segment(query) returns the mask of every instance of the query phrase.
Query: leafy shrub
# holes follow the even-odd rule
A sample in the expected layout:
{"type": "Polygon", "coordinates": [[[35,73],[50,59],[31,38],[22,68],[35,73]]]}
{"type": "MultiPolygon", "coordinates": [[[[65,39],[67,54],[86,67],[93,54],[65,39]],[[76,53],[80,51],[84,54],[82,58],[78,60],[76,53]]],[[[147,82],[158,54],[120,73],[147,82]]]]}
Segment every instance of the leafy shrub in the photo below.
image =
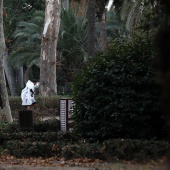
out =
{"type": "Polygon", "coordinates": [[[15,133],[19,132],[19,126],[17,122],[13,122],[8,124],[7,122],[1,130],[1,133],[5,133],[4,132],[8,133],[12,134],[10,133],[15,133]]]}
{"type": "MultiPolygon", "coordinates": [[[[41,97],[43,96],[35,96],[36,102],[37,100],[37,105],[35,107],[34,111],[36,116],[45,116],[43,115],[48,116],[50,115],[59,116],[59,106],[60,108],[59,104],[60,98],[59,96],[41,97]]],[[[11,109],[13,117],[15,118],[13,119],[17,119],[18,117],[18,113],[20,110],[24,110],[25,108],[21,105],[22,103],[21,97],[14,97],[10,96],[9,99],[11,109]]]]}
{"type": "Polygon", "coordinates": [[[39,156],[43,157],[47,157],[54,156],[54,154],[57,155],[58,151],[60,154],[60,148],[55,147],[55,150],[53,149],[54,143],[42,142],[37,141],[31,142],[27,140],[23,142],[18,140],[12,140],[14,141],[10,141],[6,142],[6,148],[9,152],[10,154],[15,156],[18,157],[28,157],[30,156],[35,157],[39,157],[39,156]]]}
{"type": "Polygon", "coordinates": [[[27,140],[31,142],[37,141],[46,142],[51,142],[49,143],[56,141],[60,141],[62,143],[72,143],[79,140],[79,139],[70,132],[65,133],[59,132],[51,132],[47,131],[49,132],[25,132],[9,133],[1,133],[0,138],[0,144],[6,143],[7,141],[16,140],[23,141],[27,140]]]}
{"type": "Polygon", "coordinates": [[[159,87],[156,81],[156,76],[155,71],[153,68],[153,61],[155,54],[154,49],[150,40],[147,36],[143,35],[139,36],[136,36],[130,39],[114,40],[107,52],[97,54],[78,75],[76,75],[73,85],[75,108],[73,116],[75,122],[74,127],[75,132],[86,138],[92,138],[97,140],[101,140],[115,138],[143,138],[150,139],[155,137],[159,139],[164,136],[166,131],[163,120],[160,113],[159,106],[159,87]]]}
{"type": "Polygon", "coordinates": [[[150,160],[155,160],[161,158],[167,154],[167,151],[169,147],[169,142],[165,141],[144,140],[139,140],[123,139],[115,139],[111,140],[108,140],[103,142],[103,147],[104,149],[102,150],[103,154],[107,154],[108,155],[112,158],[114,158],[122,160],[133,160],[137,162],[144,162],[150,160]]]}
{"type": "Polygon", "coordinates": [[[35,132],[20,132],[16,133],[1,133],[0,139],[0,143],[2,144],[8,141],[15,140],[23,141],[27,140],[31,142],[37,141],[50,142],[55,141],[57,140],[57,136],[58,136],[57,132],[42,132],[44,133],[37,132],[39,133],[35,132]]]}
{"type": "Polygon", "coordinates": [[[60,120],[56,119],[53,119],[49,120],[37,122],[34,123],[34,131],[37,132],[48,132],[46,131],[56,132],[60,131],[60,120]]]}
{"type": "MultiPolygon", "coordinates": [[[[56,132],[60,131],[60,120],[56,119],[48,119],[50,120],[41,121],[37,121],[33,122],[34,130],[34,132],[48,132],[48,131],[52,132],[56,132]]],[[[18,122],[14,122],[9,124],[4,125],[4,126],[1,130],[1,132],[6,133],[18,133],[20,131],[19,128],[19,124],[18,122]]]]}
{"type": "Polygon", "coordinates": [[[164,141],[142,140],[120,139],[107,140],[102,143],[97,142],[93,143],[90,143],[82,141],[77,141],[73,143],[67,142],[57,141],[59,140],[51,141],[32,141],[28,139],[21,140],[15,139],[17,140],[9,140],[4,143],[3,148],[7,151],[12,155],[19,157],[38,157],[43,156],[41,157],[57,156],[61,158],[69,159],[78,158],[88,158],[101,159],[109,161],[120,160],[126,160],[138,162],[143,163],[152,160],[156,160],[161,158],[167,154],[167,150],[169,146],[169,143],[164,141]]]}
{"type": "Polygon", "coordinates": [[[67,145],[62,148],[62,153],[60,153],[64,156],[63,157],[67,159],[78,158],[84,157],[85,158],[90,158],[105,159],[104,155],[102,155],[99,149],[100,148],[100,144],[98,143],[91,143],[80,141],[76,142],[75,144],[71,144],[67,145]]]}

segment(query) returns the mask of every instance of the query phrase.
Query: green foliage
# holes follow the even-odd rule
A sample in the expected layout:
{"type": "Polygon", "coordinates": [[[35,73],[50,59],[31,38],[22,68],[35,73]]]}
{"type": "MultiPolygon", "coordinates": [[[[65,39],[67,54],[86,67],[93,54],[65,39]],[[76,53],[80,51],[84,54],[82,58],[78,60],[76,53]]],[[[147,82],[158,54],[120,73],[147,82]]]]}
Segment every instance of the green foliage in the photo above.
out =
{"type": "Polygon", "coordinates": [[[73,116],[75,122],[74,127],[75,132],[86,138],[90,138],[98,140],[101,140],[120,137],[127,138],[147,138],[162,137],[165,133],[164,124],[159,111],[159,88],[155,81],[156,79],[155,71],[153,68],[153,60],[155,55],[150,38],[143,34],[128,39],[124,38],[117,40],[113,40],[109,50],[106,52],[97,54],[95,58],[89,62],[87,66],[76,76],[73,85],[75,108],[73,116]]]}
{"type": "Polygon", "coordinates": [[[169,146],[169,142],[165,141],[147,140],[118,139],[106,140],[102,142],[97,142],[81,139],[77,134],[70,132],[62,133],[55,125],[59,125],[59,120],[50,120],[47,122],[36,122],[36,128],[31,132],[20,132],[18,129],[18,123],[5,124],[0,133],[0,143],[2,148],[8,153],[17,157],[47,157],[56,156],[59,158],[71,159],[78,158],[87,158],[102,159],[107,161],[122,160],[126,160],[138,162],[142,163],[150,160],[154,160],[159,159],[166,155],[169,146]],[[52,124],[49,127],[48,124],[52,124]],[[45,126],[42,128],[43,124],[45,126]]]}
{"type": "Polygon", "coordinates": [[[14,41],[12,47],[12,51],[8,57],[8,59],[7,60],[10,65],[14,67],[17,67],[25,65],[29,67],[35,64],[35,65],[39,66],[41,42],[41,34],[43,29],[44,17],[44,12],[42,11],[37,11],[31,15],[33,16],[29,22],[21,21],[16,24],[16,29],[13,34],[13,37],[14,41]]]}
{"type": "Polygon", "coordinates": [[[103,153],[110,155],[111,158],[116,158],[120,160],[133,160],[136,162],[144,162],[150,160],[155,160],[160,158],[164,156],[167,152],[169,144],[169,142],[165,141],[144,140],[140,140],[122,139],[113,139],[115,140],[110,140],[104,141],[103,146],[103,153]]]}
{"type": "Polygon", "coordinates": [[[11,35],[12,35],[16,28],[16,24],[21,21],[29,21],[32,17],[33,13],[37,10],[40,11],[44,11],[45,9],[45,0],[17,0],[13,1],[9,0],[4,0],[4,15],[3,15],[5,38],[5,42],[9,52],[11,51],[11,47],[13,44],[13,39],[11,35]]]}
{"type": "Polygon", "coordinates": [[[19,21],[25,21],[30,19],[32,15],[35,10],[45,10],[45,0],[17,0],[13,1],[9,0],[4,0],[4,12],[8,15],[4,15],[7,17],[5,19],[12,21],[12,20],[19,21]]]}
{"type": "MultiPolygon", "coordinates": [[[[110,41],[114,38],[112,37],[116,38],[121,36],[126,33],[125,26],[125,25],[119,18],[115,10],[116,9],[113,9],[109,10],[106,14],[107,21],[106,24],[107,37],[107,41],[111,42],[110,41]]],[[[99,27],[97,27],[98,35],[99,33],[99,27]]]]}
{"type": "Polygon", "coordinates": [[[70,8],[71,9],[67,10],[62,9],[61,14],[61,23],[59,35],[58,45],[59,59],[61,63],[62,64],[57,67],[57,72],[58,72],[57,76],[58,86],[58,93],[63,95],[67,94],[71,94],[70,88],[70,82],[72,81],[72,77],[73,73],[81,68],[83,64],[87,59],[87,53],[86,55],[87,49],[87,20],[81,16],[78,16],[77,12],[70,8]]]}
{"type": "Polygon", "coordinates": [[[161,158],[166,155],[168,147],[169,147],[169,143],[164,141],[156,141],[138,140],[122,139],[108,140],[101,143],[95,142],[97,143],[90,143],[81,141],[77,141],[74,143],[67,142],[67,143],[58,140],[52,141],[53,137],[52,140],[47,142],[42,140],[34,141],[28,140],[30,139],[24,140],[11,140],[4,142],[3,146],[8,153],[17,157],[47,157],[56,156],[60,158],[70,159],[79,158],[87,158],[102,159],[107,161],[122,160],[134,161],[135,162],[142,163],[146,162],[150,160],[156,160],[161,158]]]}
{"type": "MultiPolygon", "coordinates": [[[[60,131],[60,121],[57,119],[48,119],[50,120],[40,121],[34,121],[33,125],[34,127],[34,132],[56,132],[60,131]]],[[[12,137],[13,135],[16,136],[14,134],[19,132],[19,124],[18,122],[14,122],[9,124],[4,124],[2,128],[1,127],[1,132],[3,133],[7,133],[11,134],[12,137]]],[[[15,140],[15,137],[14,138],[15,140]]]]}
{"type": "Polygon", "coordinates": [[[46,131],[42,132],[41,133],[39,129],[37,129],[38,132],[35,131],[29,132],[24,131],[26,132],[19,131],[13,132],[9,130],[9,127],[8,129],[4,129],[3,133],[2,131],[1,133],[0,140],[0,144],[3,145],[3,143],[8,142],[6,141],[17,140],[24,141],[29,140],[31,142],[37,141],[46,142],[53,142],[57,141],[61,143],[73,143],[77,141],[78,139],[78,137],[72,133],[71,132],[63,133],[57,128],[55,129],[51,129],[49,132],[48,129],[46,131]]]}
{"type": "Polygon", "coordinates": [[[85,158],[95,158],[102,159],[106,158],[102,154],[99,149],[100,147],[99,143],[90,143],[82,141],[79,141],[74,144],[71,144],[70,146],[70,144],[63,147],[62,152],[63,157],[67,159],[78,158],[84,157],[85,158]]]}
{"type": "MultiPolygon", "coordinates": [[[[52,115],[59,116],[59,106],[60,108],[59,103],[60,97],[58,96],[43,97],[41,96],[35,96],[36,101],[37,103],[34,109],[35,115],[35,117],[39,115],[43,116],[44,115],[48,116],[52,114],[52,115]]],[[[13,117],[17,119],[18,113],[20,110],[24,110],[25,109],[24,106],[21,105],[22,103],[21,97],[14,97],[10,96],[9,99],[9,101],[13,117]]]]}
{"type": "Polygon", "coordinates": [[[48,132],[48,131],[52,132],[56,132],[60,131],[60,121],[56,119],[50,119],[52,120],[41,121],[34,124],[34,131],[37,132],[48,132]]]}
{"type": "MultiPolygon", "coordinates": [[[[36,142],[25,141],[23,142],[18,140],[14,140],[12,141],[8,141],[5,146],[9,151],[10,154],[15,156],[18,157],[31,157],[29,156],[38,157],[47,157],[54,156],[54,154],[52,150],[53,143],[44,142],[34,141],[36,142]]],[[[55,150],[55,153],[57,153],[57,150],[55,150]]],[[[58,149],[60,149],[59,147],[58,149]]]]}

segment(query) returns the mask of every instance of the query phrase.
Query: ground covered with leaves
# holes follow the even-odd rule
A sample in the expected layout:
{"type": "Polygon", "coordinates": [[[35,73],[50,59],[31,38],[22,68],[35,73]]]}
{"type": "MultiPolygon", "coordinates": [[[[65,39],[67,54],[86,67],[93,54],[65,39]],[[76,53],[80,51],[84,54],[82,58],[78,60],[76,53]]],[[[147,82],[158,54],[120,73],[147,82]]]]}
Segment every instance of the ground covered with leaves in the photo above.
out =
{"type": "Polygon", "coordinates": [[[103,169],[108,170],[106,169],[123,170],[149,170],[159,168],[163,169],[166,165],[166,159],[164,156],[162,159],[155,161],[151,160],[151,161],[145,164],[138,164],[134,162],[130,161],[122,161],[124,160],[113,162],[108,162],[98,159],[78,158],[77,159],[65,160],[65,158],[52,157],[48,158],[44,158],[40,157],[36,158],[31,157],[27,158],[17,158],[13,156],[6,154],[1,154],[0,157],[0,167],[1,165],[6,166],[21,166],[40,167],[58,167],[56,166],[63,167],[80,167],[87,168],[103,169]]]}

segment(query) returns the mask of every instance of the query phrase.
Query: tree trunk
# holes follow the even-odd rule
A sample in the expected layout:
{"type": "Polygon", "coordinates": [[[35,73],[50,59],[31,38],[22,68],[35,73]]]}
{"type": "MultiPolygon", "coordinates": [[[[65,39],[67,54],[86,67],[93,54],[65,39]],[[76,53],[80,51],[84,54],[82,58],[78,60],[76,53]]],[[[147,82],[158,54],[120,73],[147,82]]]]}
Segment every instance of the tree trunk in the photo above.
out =
{"type": "Polygon", "coordinates": [[[60,25],[60,17],[61,7],[60,0],[46,0],[45,20],[45,22],[42,40],[40,62],[40,95],[45,96],[56,95],[57,93],[56,73],[56,50],[58,38],[59,29],[60,25]]]}
{"type": "Polygon", "coordinates": [[[11,116],[11,111],[9,103],[8,95],[6,86],[6,82],[4,72],[3,57],[5,49],[4,31],[3,28],[3,0],[0,0],[0,96],[1,104],[0,111],[1,115],[0,116],[5,116],[5,121],[9,122],[9,123],[13,122],[12,115],[11,116]]]}
{"type": "Polygon", "coordinates": [[[94,56],[95,52],[95,4],[96,0],[89,0],[88,5],[88,57],[91,58],[94,56]]]}
{"type": "Polygon", "coordinates": [[[24,79],[25,85],[29,79],[29,77],[32,67],[28,67],[25,73],[24,79]]]}
{"type": "Polygon", "coordinates": [[[80,0],[79,3],[80,3],[79,8],[79,15],[84,17],[85,18],[86,18],[87,10],[87,1],[85,0],[80,0]]]}
{"type": "Polygon", "coordinates": [[[17,86],[19,90],[20,90],[24,88],[24,80],[23,76],[24,78],[23,73],[23,66],[22,66],[17,69],[16,70],[16,74],[17,86]]]}
{"type": "Polygon", "coordinates": [[[62,3],[65,10],[69,10],[69,0],[63,0],[63,2],[62,3]]]}
{"type": "Polygon", "coordinates": [[[104,51],[106,49],[107,45],[107,34],[105,25],[106,21],[105,13],[103,13],[103,14],[100,20],[99,19],[99,24],[100,38],[100,43],[101,51],[104,51]]]}
{"type": "Polygon", "coordinates": [[[17,96],[18,92],[17,94],[17,89],[15,77],[14,71],[12,67],[8,66],[8,64],[6,60],[8,55],[8,53],[6,50],[3,57],[4,61],[4,69],[7,80],[8,83],[11,96],[17,96]]]}

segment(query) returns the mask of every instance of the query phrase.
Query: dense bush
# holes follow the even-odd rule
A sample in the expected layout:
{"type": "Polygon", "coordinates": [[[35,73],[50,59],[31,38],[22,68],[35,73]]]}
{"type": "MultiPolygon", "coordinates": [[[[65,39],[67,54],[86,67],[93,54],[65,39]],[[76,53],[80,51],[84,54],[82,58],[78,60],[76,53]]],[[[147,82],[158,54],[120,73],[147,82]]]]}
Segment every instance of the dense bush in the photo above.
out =
{"type": "Polygon", "coordinates": [[[29,140],[23,141],[25,142],[18,140],[13,140],[11,141],[6,142],[5,147],[9,152],[9,154],[13,155],[17,157],[47,157],[54,156],[54,154],[57,155],[57,151],[61,149],[59,148],[55,149],[55,152],[52,151],[54,143],[42,142],[37,141],[31,142],[29,140]]]}
{"type": "Polygon", "coordinates": [[[79,139],[76,136],[71,133],[54,132],[53,132],[47,131],[49,132],[24,132],[10,133],[1,133],[0,138],[0,144],[2,144],[8,141],[14,140],[18,140],[23,141],[27,140],[31,142],[37,141],[46,142],[50,142],[61,141],[62,143],[67,142],[71,143],[76,141],[79,139]]]}
{"type": "MultiPolygon", "coordinates": [[[[33,124],[34,128],[34,132],[56,132],[60,131],[60,120],[56,119],[48,119],[50,120],[42,121],[34,121],[33,124]]],[[[10,134],[14,133],[18,133],[19,131],[19,123],[17,122],[12,122],[14,123],[6,124],[2,127],[4,128],[1,128],[0,132],[3,133],[10,133],[10,134]]]]}
{"type": "Polygon", "coordinates": [[[108,140],[103,142],[103,147],[104,149],[102,150],[103,154],[106,153],[111,157],[109,158],[116,158],[122,160],[133,160],[137,162],[144,162],[150,160],[155,160],[160,158],[166,155],[169,146],[169,142],[163,141],[145,140],[140,140],[122,139],[114,139],[112,140],[108,140]]]}
{"type": "Polygon", "coordinates": [[[49,120],[37,122],[34,123],[34,131],[37,132],[46,132],[50,131],[52,132],[56,132],[60,131],[60,121],[56,119],[52,119],[50,120],[49,120]]]}
{"type": "Polygon", "coordinates": [[[123,139],[108,140],[101,143],[97,142],[93,143],[90,143],[82,141],[76,141],[75,143],[69,142],[63,142],[59,140],[43,141],[32,141],[28,140],[12,140],[4,142],[4,147],[7,152],[12,155],[19,157],[42,157],[57,156],[61,158],[69,159],[80,158],[90,158],[101,159],[109,161],[122,160],[126,160],[138,162],[143,163],[152,160],[156,160],[166,156],[169,144],[168,142],[158,141],[137,140],[123,139]]]}
{"type": "MultiPolygon", "coordinates": [[[[43,97],[41,96],[35,96],[36,102],[37,100],[37,105],[35,106],[34,113],[35,111],[36,115],[40,115],[42,116],[46,115],[46,116],[50,115],[59,116],[59,105],[60,97],[58,96],[43,97]]],[[[18,114],[18,111],[25,109],[26,108],[21,105],[22,104],[21,97],[14,97],[10,96],[9,99],[11,109],[13,117],[15,118],[13,119],[17,118],[18,114]]]]}
{"type": "MultiPolygon", "coordinates": [[[[76,134],[72,132],[63,133],[59,131],[54,131],[57,129],[53,126],[49,126],[52,127],[49,132],[48,126],[46,131],[40,132],[42,128],[38,126],[41,129],[37,129],[38,132],[33,131],[31,132],[21,132],[17,130],[18,126],[16,123],[13,123],[8,125],[4,125],[6,128],[1,129],[0,136],[0,146],[4,148],[4,153],[13,155],[19,157],[47,157],[56,156],[62,158],[68,159],[79,158],[90,158],[101,159],[109,161],[120,160],[131,160],[139,162],[149,161],[150,159],[155,160],[160,158],[166,155],[169,143],[165,141],[147,140],[118,139],[106,140],[102,142],[95,142],[90,139],[86,140],[82,139],[76,134]],[[16,130],[12,131],[12,128],[16,130]]],[[[53,124],[57,122],[49,120],[49,123],[53,124]]],[[[46,126],[47,122],[43,125],[46,126]]],[[[40,123],[43,124],[43,122],[40,123]]]]}
{"type": "Polygon", "coordinates": [[[143,35],[139,36],[136,36],[132,38],[119,40],[114,40],[107,52],[97,54],[78,75],[77,74],[73,85],[75,106],[75,111],[73,116],[75,121],[74,128],[75,132],[86,138],[91,138],[101,140],[121,137],[124,138],[144,138],[148,139],[156,137],[160,139],[165,133],[164,121],[161,116],[159,108],[159,88],[156,82],[156,76],[155,71],[153,68],[153,60],[155,55],[154,49],[150,40],[147,36],[143,35]]]}
{"type": "Polygon", "coordinates": [[[70,144],[63,146],[61,154],[62,154],[64,158],[68,159],[77,158],[89,158],[104,159],[108,159],[103,155],[104,154],[100,152],[100,144],[98,143],[91,143],[80,141],[75,142],[77,143],[71,144],[70,144]]]}
{"type": "Polygon", "coordinates": [[[37,132],[39,133],[35,132],[19,132],[17,133],[1,133],[0,138],[0,144],[2,144],[2,146],[5,142],[13,140],[25,141],[26,140],[31,142],[38,141],[45,142],[49,142],[59,140],[57,139],[58,133],[59,132],[42,132],[44,133],[37,132]]]}

